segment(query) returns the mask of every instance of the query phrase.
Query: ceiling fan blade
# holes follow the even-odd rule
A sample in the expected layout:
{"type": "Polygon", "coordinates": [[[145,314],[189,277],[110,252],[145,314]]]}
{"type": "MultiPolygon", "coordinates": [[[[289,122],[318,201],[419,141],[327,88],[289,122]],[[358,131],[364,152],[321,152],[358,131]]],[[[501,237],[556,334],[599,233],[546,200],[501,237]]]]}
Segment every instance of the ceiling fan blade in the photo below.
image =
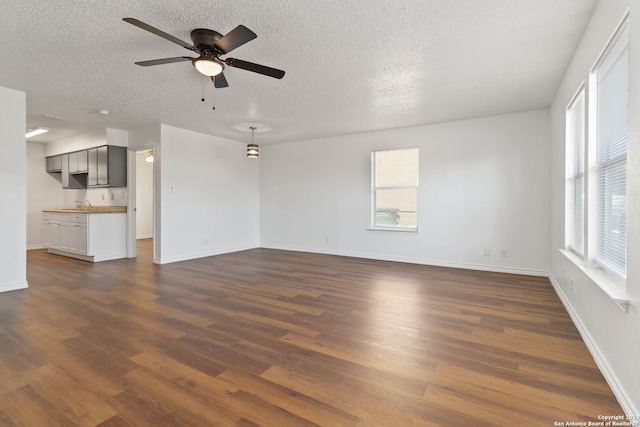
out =
{"type": "Polygon", "coordinates": [[[216,76],[212,76],[211,79],[213,82],[215,87],[218,88],[224,88],[229,86],[229,85],[223,73],[222,72],[216,76]]]}
{"type": "Polygon", "coordinates": [[[285,71],[269,67],[262,65],[249,62],[237,59],[232,58],[228,58],[223,61],[228,65],[237,68],[239,68],[254,72],[275,78],[280,79],[285,75],[285,71]]]}
{"type": "Polygon", "coordinates": [[[160,30],[134,18],[123,18],[123,21],[127,22],[149,32],[150,32],[165,39],[181,46],[185,48],[190,50],[195,51],[194,46],[160,30]]]}
{"type": "Polygon", "coordinates": [[[168,58],[152,60],[135,62],[136,65],[145,66],[152,66],[165,64],[178,62],[189,61],[193,59],[194,58],[188,57],[171,57],[173,58],[168,58]]]}
{"type": "Polygon", "coordinates": [[[252,31],[243,25],[239,25],[220,39],[213,46],[225,55],[240,46],[256,38],[258,36],[252,31]]]}

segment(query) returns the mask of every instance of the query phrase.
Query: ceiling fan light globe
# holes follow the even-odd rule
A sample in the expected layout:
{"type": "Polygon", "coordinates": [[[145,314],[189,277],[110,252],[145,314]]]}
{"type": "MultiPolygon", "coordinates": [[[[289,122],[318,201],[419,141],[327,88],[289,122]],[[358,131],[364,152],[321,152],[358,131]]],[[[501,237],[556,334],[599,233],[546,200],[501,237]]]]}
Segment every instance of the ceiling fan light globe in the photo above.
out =
{"type": "Polygon", "coordinates": [[[223,65],[217,61],[213,59],[205,58],[197,58],[192,61],[195,68],[202,74],[210,77],[215,76],[219,74],[223,71],[223,65]]]}

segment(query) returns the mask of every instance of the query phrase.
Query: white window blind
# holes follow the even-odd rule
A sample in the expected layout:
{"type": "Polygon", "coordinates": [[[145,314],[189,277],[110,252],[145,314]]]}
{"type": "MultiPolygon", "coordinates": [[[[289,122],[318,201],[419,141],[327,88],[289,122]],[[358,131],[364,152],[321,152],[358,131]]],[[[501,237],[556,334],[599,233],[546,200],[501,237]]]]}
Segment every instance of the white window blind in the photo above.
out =
{"type": "Polygon", "coordinates": [[[596,99],[596,138],[593,171],[597,177],[596,192],[594,202],[597,206],[590,206],[589,221],[597,226],[597,247],[595,258],[597,263],[625,277],[626,273],[626,193],[628,93],[629,31],[627,25],[622,29],[606,54],[595,69],[596,99]]]}
{"type": "Polygon", "coordinates": [[[586,108],[584,87],[582,87],[576,95],[567,110],[567,159],[567,213],[568,239],[567,246],[582,256],[585,251],[585,220],[585,142],[586,108]]]}
{"type": "Polygon", "coordinates": [[[376,151],[372,153],[373,181],[373,218],[372,222],[373,227],[386,228],[402,228],[417,229],[417,200],[418,178],[418,148],[397,149],[376,151]]]}

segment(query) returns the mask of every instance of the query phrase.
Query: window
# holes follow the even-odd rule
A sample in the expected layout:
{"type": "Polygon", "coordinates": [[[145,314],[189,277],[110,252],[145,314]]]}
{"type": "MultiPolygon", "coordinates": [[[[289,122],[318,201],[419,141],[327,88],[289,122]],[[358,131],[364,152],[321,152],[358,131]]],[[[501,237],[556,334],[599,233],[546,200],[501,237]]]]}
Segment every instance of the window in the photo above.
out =
{"type": "Polygon", "coordinates": [[[627,23],[617,33],[608,49],[595,67],[590,78],[592,99],[589,107],[594,109],[593,116],[595,120],[591,123],[590,137],[595,137],[589,144],[589,175],[590,198],[588,212],[593,250],[589,255],[597,264],[618,274],[624,278],[626,274],[626,178],[627,154],[628,90],[629,31],[627,23]]]}
{"type": "Polygon", "coordinates": [[[566,181],[567,207],[567,246],[579,254],[584,255],[584,231],[585,223],[584,219],[585,209],[585,140],[586,110],[584,85],[582,86],[567,109],[567,177],[566,181]]]}
{"type": "Polygon", "coordinates": [[[418,181],[418,148],[399,149],[376,151],[372,153],[373,184],[372,199],[373,210],[372,223],[374,228],[400,229],[417,230],[417,203],[418,181]]]}
{"type": "Polygon", "coordinates": [[[581,87],[567,107],[566,118],[566,137],[567,151],[566,174],[566,247],[581,256],[586,266],[602,268],[612,277],[624,280],[626,276],[626,210],[628,90],[629,35],[628,20],[626,18],[590,72],[587,88],[581,87]]]}

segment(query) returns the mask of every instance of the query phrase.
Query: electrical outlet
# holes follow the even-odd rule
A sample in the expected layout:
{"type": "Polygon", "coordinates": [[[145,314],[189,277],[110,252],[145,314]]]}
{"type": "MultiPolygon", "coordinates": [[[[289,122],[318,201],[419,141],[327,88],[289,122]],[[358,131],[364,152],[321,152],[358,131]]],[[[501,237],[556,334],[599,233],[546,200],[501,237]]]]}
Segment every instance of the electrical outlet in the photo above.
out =
{"type": "Polygon", "coordinates": [[[208,245],[208,239],[204,239],[204,245],[208,245]]]}
{"type": "Polygon", "coordinates": [[[484,256],[491,256],[491,249],[489,248],[484,248],[484,256]]]}
{"type": "Polygon", "coordinates": [[[111,199],[113,202],[114,198],[114,193],[111,193],[111,199]]]}
{"type": "Polygon", "coordinates": [[[508,253],[507,254],[507,250],[505,249],[501,249],[501,256],[502,258],[506,258],[508,253]]]}
{"type": "Polygon", "coordinates": [[[330,238],[329,236],[325,236],[325,243],[330,243],[330,238]]]}
{"type": "Polygon", "coordinates": [[[102,193],[101,198],[104,202],[105,198],[105,195],[103,194],[102,193]]]}
{"type": "Polygon", "coordinates": [[[571,292],[575,292],[575,280],[572,276],[570,283],[571,283],[571,292]]]}

